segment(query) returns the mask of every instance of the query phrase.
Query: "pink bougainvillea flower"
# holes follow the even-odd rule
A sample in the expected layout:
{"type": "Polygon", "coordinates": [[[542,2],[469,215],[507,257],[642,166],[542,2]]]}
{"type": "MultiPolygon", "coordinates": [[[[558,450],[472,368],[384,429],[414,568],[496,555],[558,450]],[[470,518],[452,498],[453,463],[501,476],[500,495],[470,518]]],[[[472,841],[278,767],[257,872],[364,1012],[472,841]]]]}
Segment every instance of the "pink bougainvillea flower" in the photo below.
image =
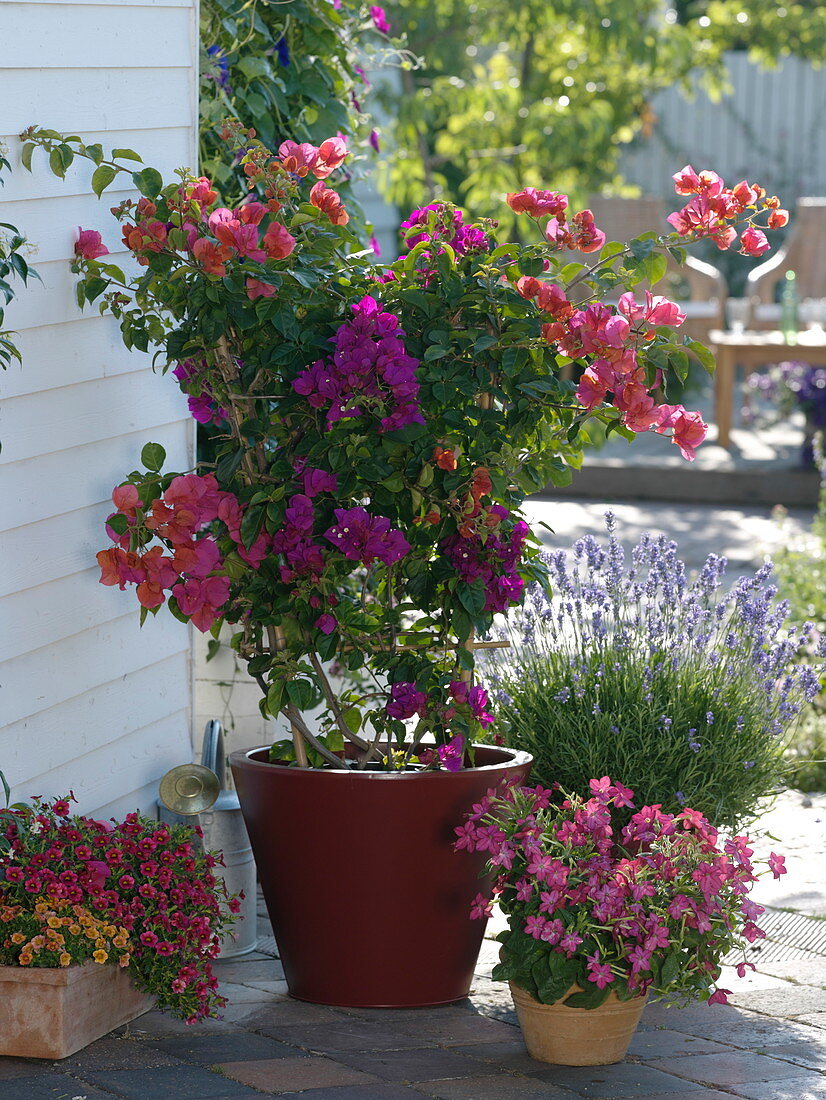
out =
{"type": "Polygon", "coordinates": [[[769,242],[765,234],[760,230],[750,226],[741,233],[739,253],[745,255],[759,257],[769,250],[770,246],[769,242]]]}
{"type": "Polygon", "coordinates": [[[686,314],[679,310],[677,304],[660,295],[655,296],[649,291],[645,291],[645,306],[641,305],[636,302],[633,292],[628,292],[622,295],[618,301],[617,308],[633,324],[681,326],[686,318],[686,314]]]}
{"type": "Polygon", "coordinates": [[[789,212],[781,208],[777,208],[772,210],[768,218],[768,227],[771,229],[778,229],[787,225],[789,220],[789,212]]]}
{"type": "Polygon", "coordinates": [[[280,145],[278,150],[283,166],[287,172],[302,177],[306,176],[314,167],[318,156],[318,149],[310,143],[299,144],[291,140],[287,140],[280,145]]]}
{"type": "Polygon", "coordinates": [[[267,213],[267,206],[257,201],[251,201],[243,204],[237,212],[237,217],[243,224],[258,225],[267,213]]]}
{"type": "Polygon", "coordinates": [[[391,686],[389,699],[385,707],[387,714],[391,717],[402,720],[410,718],[417,714],[421,716],[425,714],[427,709],[427,697],[425,693],[418,689],[414,683],[406,681],[397,681],[391,686]]]}
{"type": "Polygon", "coordinates": [[[375,5],[370,7],[370,14],[376,30],[383,34],[390,35],[390,26],[383,8],[375,5]]]}
{"type": "Polygon", "coordinates": [[[75,243],[74,250],[76,255],[86,259],[95,259],[103,255],[109,254],[109,249],[103,244],[100,232],[92,230],[85,230],[78,226],[78,237],[75,243]]]}
{"type": "Polygon", "coordinates": [[[134,518],[135,510],[141,503],[139,494],[137,488],[133,485],[128,483],[114,489],[112,493],[112,500],[118,512],[134,518]]]}
{"type": "Polygon", "coordinates": [[[224,245],[215,243],[205,238],[199,238],[193,243],[192,253],[197,262],[201,265],[208,274],[222,276],[226,274],[226,262],[231,256],[230,250],[224,245]]]}
{"type": "Polygon", "coordinates": [[[343,163],[348,154],[345,137],[340,136],[325,139],[318,148],[316,160],[311,170],[317,179],[325,179],[343,163]]]}
{"type": "Polygon", "coordinates": [[[328,613],[324,613],[316,619],[314,624],[317,629],[327,635],[331,634],[337,628],[337,622],[334,616],[328,613]]]}
{"type": "Polygon", "coordinates": [[[207,632],[218,617],[217,611],[225,605],[229,596],[230,582],[228,577],[216,576],[203,580],[199,578],[188,578],[184,584],[177,584],[172,590],[180,609],[202,633],[207,632]]]}
{"type": "Polygon", "coordinates": [[[660,434],[671,428],[673,442],[678,446],[684,458],[690,461],[694,460],[696,447],[700,445],[706,438],[709,426],[704,422],[700,413],[687,411],[682,405],[661,405],[658,409],[660,419],[655,429],[660,434]]]}
{"type": "Polygon", "coordinates": [[[548,215],[558,217],[564,214],[568,201],[567,196],[561,193],[529,187],[525,187],[522,191],[514,193],[507,193],[506,200],[508,204],[515,213],[526,213],[530,216],[536,218],[548,215]]]}
{"type": "Polygon", "coordinates": [[[448,744],[439,746],[437,751],[440,763],[445,770],[452,772],[456,772],[462,769],[464,758],[464,738],[461,734],[457,734],[448,744]]]}

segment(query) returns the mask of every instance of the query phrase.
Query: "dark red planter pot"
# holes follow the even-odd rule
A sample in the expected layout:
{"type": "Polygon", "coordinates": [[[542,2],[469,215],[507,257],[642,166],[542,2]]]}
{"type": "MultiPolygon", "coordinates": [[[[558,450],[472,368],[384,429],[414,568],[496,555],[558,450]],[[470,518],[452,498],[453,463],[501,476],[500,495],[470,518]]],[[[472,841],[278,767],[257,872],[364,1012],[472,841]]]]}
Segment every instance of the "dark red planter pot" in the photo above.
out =
{"type": "Polygon", "coordinates": [[[484,931],[484,921],[469,919],[470,904],[483,886],[480,877],[486,854],[453,851],[454,830],[474,803],[506,777],[525,781],[533,759],[526,753],[482,746],[476,749],[477,767],[459,772],[390,773],[307,770],[268,764],[266,747],[231,754],[230,762],[290,993],[297,998],[317,1003],[357,1007],[412,1007],[450,1003],[467,997],[484,931]]]}

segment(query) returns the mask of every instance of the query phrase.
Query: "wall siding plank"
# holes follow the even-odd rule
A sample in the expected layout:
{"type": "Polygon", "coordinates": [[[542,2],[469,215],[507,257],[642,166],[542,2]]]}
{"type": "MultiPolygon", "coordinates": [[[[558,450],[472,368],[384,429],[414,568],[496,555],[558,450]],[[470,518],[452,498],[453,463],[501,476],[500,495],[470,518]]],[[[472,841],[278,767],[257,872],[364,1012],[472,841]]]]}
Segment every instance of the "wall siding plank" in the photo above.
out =
{"type": "Polygon", "coordinates": [[[53,393],[51,402],[47,405],[39,394],[24,395],[6,402],[0,422],[0,436],[4,441],[3,458],[7,461],[16,461],[52,451],[62,450],[95,440],[175,422],[187,414],[186,402],[171,376],[160,379],[150,369],[66,387],[53,393]]]}
{"type": "Polygon", "coordinates": [[[651,103],[657,119],[651,139],[638,139],[624,151],[620,164],[623,175],[647,194],[669,196],[677,208],[671,176],[689,161],[696,169],[713,168],[731,185],[744,178],[756,181],[779,195],[790,209],[802,195],[826,196],[826,83],[822,70],[796,57],[783,58],[776,69],[761,69],[743,52],[729,52],[726,56],[733,92],[715,103],[696,85],[696,95],[688,100],[675,86],[655,95],[651,103]]]}
{"type": "MultiPolygon", "coordinates": [[[[44,168],[45,154],[34,154],[31,173],[23,168],[19,159],[22,146],[18,138],[18,130],[0,134],[0,141],[9,151],[9,158],[15,170],[6,177],[1,199],[4,203],[51,197],[62,199],[73,196],[89,194],[91,177],[94,167],[90,162],[77,158],[67,171],[64,179],[57,178],[44,168]]],[[[115,148],[128,148],[139,154],[145,163],[151,164],[167,176],[182,164],[182,151],[188,148],[191,141],[191,130],[184,126],[159,128],[152,126],[146,127],[106,131],[84,130],[82,137],[87,144],[100,143],[108,150],[115,148]]],[[[112,204],[104,198],[101,204],[106,211],[112,204]]],[[[87,203],[87,218],[95,207],[87,203]]],[[[136,168],[140,168],[139,162],[133,162],[136,168]]],[[[111,226],[116,225],[110,216],[111,226]]]]}
{"type": "Polygon", "coordinates": [[[30,744],[34,739],[42,747],[38,757],[38,768],[43,771],[71,767],[74,760],[92,751],[104,748],[113,738],[126,736],[137,727],[163,720],[171,709],[177,712],[181,701],[178,693],[180,680],[188,675],[188,656],[179,652],[166,660],[154,663],[134,672],[128,677],[105,684],[10,725],[0,732],[0,750],[4,770],[11,781],[18,775],[25,775],[30,766],[30,744]]]}
{"type": "Polygon", "coordinates": [[[117,802],[126,804],[127,810],[141,809],[155,816],[158,780],[167,770],[189,760],[189,750],[184,758],[181,753],[181,733],[188,739],[189,709],[181,709],[150,725],[133,729],[118,741],[119,759],[113,760],[110,745],[73,759],[69,765],[38,773],[28,783],[30,793],[46,790],[61,794],[72,788],[78,799],[78,812],[99,814],[99,808],[117,791],[117,802]],[[72,785],[72,776],[79,780],[79,785],[72,785]]]}
{"type": "Polygon", "coordinates": [[[65,69],[67,60],[77,63],[80,58],[85,69],[125,70],[146,67],[147,47],[151,42],[151,59],[154,67],[190,67],[194,66],[193,45],[189,32],[189,9],[176,6],[165,11],[144,7],[105,4],[65,7],[61,4],[33,6],[7,1],[0,5],[0,40],[13,42],[12,48],[3,52],[5,70],[47,68],[65,69]],[[16,38],[13,29],[25,24],[27,32],[24,38],[16,38]],[[164,23],[163,36],[152,32],[160,17],[164,23]],[[95,42],[95,49],[87,48],[90,42],[95,42]]]}
{"type": "Polygon", "coordinates": [[[86,141],[132,148],[165,173],[196,161],[197,0],[51,4],[28,0],[0,3],[0,34],[6,62],[0,106],[0,134],[7,134],[14,171],[0,195],[0,220],[19,225],[31,242],[32,258],[44,282],[20,289],[5,318],[18,332],[25,363],[0,380],[3,452],[0,473],[0,557],[6,564],[0,588],[0,755],[18,797],[76,790],[82,811],[141,809],[154,813],[158,778],[171,766],[191,758],[192,683],[191,630],[163,613],[140,629],[135,594],[101,587],[94,554],[106,541],[102,528],[113,486],[138,465],[141,446],[151,438],[167,447],[170,469],[191,469],[195,431],[183,397],[173,379],[154,376],[150,356],[125,351],[114,319],[77,309],[70,264],[77,226],[103,231],[117,263],[118,231],[107,210],[124,190],[98,200],[90,191],[91,166],[78,161],[64,182],[51,177],[43,157],[35,157],[31,175],[19,165],[20,144],[15,135],[31,123],[82,135],[86,141]]]}
{"type": "MultiPolygon", "coordinates": [[[[172,660],[180,654],[189,655],[187,628],[180,624],[156,619],[141,628],[134,607],[130,607],[127,614],[116,620],[98,625],[93,629],[74,636],[70,645],[58,643],[16,656],[1,666],[3,690],[3,722],[10,724],[29,718],[85,693],[90,697],[100,685],[120,678],[127,682],[135,672],[160,660],[172,660]]],[[[37,748],[30,744],[30,760],[36,760],[37,748]]],[[[135,698],[132,714],[137,712],[140,700],[135,698]]]]}
{"type": "MultiPolygon", "coordinates": [[[[123,70],[86,69],[70,67],[59,69],[6,70],[3,75],[3,95],[0,99],[0,133],[17,134],[34,123],[63,132],[80,134],[145,126],[154,117],[162,127],[189,127],[193,118],[194,98],[191,70],[185,67],[174,69],[147,68],[123,70]],[[67,87],[72,89],[71,97],[66,94],[67,87]]],[[[193,152],[183,149],[187,163],[193,161],[193,152]]]]}
{"type": "MultiPolygon", "coordinates": [[[[131,470],[138,468],[141,449],[149,437],[145,429],[73,448],[70,455],[65,452],[45,453],[30,459],[0,467],[0,526],[11,529],[70,511],[109,502],[112,489],[131,470]]],[[[152,429],[151,438],[162,445],[167,452],[169,469],[183,471],[191,466],[189,455],[191,431],[189,422],[177,422],[152,429]]]]}

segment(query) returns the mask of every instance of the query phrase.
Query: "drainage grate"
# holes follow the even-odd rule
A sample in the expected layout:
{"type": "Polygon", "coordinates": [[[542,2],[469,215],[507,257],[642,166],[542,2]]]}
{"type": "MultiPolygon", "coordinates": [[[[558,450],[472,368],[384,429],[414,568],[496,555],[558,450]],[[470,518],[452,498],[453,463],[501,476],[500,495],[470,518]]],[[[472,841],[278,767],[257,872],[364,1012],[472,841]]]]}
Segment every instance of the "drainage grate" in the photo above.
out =
{"type": "Polygon", "coordinates": [[[766,932],[766,937],[751,945],[747,953],[753,962],[768,962],[813,959],[826,957],[826,920],[793,912],[768,908],[758,920],[759,926],[766,932]]]}
{"type": "MultiPolygon", "coordinates": [[[[766,932],[766,937],[749,946],[747,956],[752,962],[781,962],[821,958],[826,958],[826,920],[787,911],[767,908],[765,913],[758,919],[760,927],[766,932]]],[[[279,959],[276,942],[273,936],[259,936],[256,951],[279,959]]],[[[738,956],[732,960],[738,961],[742,956],[738,956]]]]}
{"type": "Polygon", "coordinates": [[[279,958],[278,951],[274,937],[270,936],[258,936],[256,951],[268,955],[274,958],[279,958]]]}

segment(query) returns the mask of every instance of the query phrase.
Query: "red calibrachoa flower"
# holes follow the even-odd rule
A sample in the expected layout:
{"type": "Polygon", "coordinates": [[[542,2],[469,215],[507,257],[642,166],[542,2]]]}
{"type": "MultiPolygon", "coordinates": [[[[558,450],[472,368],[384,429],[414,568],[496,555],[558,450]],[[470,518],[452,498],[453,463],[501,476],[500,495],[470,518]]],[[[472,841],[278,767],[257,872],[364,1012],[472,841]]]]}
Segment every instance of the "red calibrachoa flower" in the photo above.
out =
{"type": "MultiPolygon", "coordinates": [[[[687,807],[676,815],[663,813],[658,805],[641,807],[620,830],[614,824],[612,811],[633,808],[633,791],[604,777],[591,780],[589,799],[555,790],[508,787],[490,791],[457,829],[456,850],[488,852],[488,869],[495,877],[493,895],[508,918],[508,930],[500,933],[501,960],[492,973],[496,980],[510,980],[547,1005],[563,998],[575,984],[583,991],[565,999],[571,1007],[597,1007],[613,990],[621,1000],[650,991],[725,1004],[728,991],[717,987],[722,960],[737,950],[743,955],[737,967],[740,977],[752,966],[745,958],[744,946],[765,935],[754,922],[764,910],[746,896],[757,877],[747,836],[724,840],[701,814],[687,807]]],[[[480,894],[472,906],[471,917],[488,917],[493,899],[480,894]]],[[[786,872],[782,857],[772,852],[767,864],[776,879],[786,872]]]]}
{"type": "Polygon", "coordinates": [[[163,826],[132,813],[121,822],[102,822],[69,814],[69,799],[47,803],[36,797],[32,806],[3,811],[0,827],[8,848],[0,857],[0,964],[39,967],[69,966],[91,960],[128,967],[138,985],[158,998],[158,1004],[190,1023],[214,1014],[226,1001],[216,993],[218,983],[209,965],[220,949],[220,941],[241,906],[238,897],[228,896],[223,882],[211,872],[218,861],[214,855],[201,852],[188,826],[163,826]]]}

